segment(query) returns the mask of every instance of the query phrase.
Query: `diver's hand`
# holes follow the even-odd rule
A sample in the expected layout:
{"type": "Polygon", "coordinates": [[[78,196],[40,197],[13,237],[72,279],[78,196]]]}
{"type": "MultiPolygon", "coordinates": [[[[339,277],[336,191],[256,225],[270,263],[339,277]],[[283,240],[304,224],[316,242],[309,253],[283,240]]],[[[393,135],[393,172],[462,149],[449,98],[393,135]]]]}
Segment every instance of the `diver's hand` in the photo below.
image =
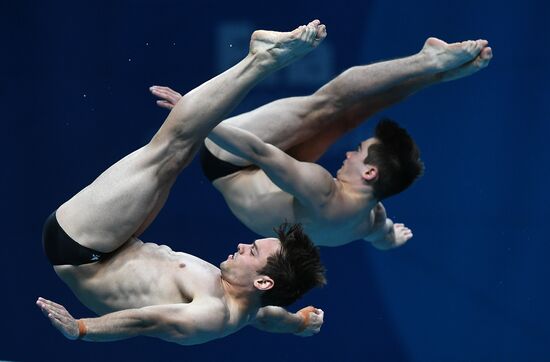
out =
{"type": "Polygon", "coordinates": [[[381,240],[376,240],[372,241],[372,245],[376,248],[380,250],[387,250],[399,247],[404,244],[413,237],[412,230],[407,227],[401,223],[394,223],[389,219],[387,219],[386,224],[388,230],[381,240]]]}
{"type": "Polygon", "coordinates": [[[306,337],[319,333],[322,325],[323,324],[324,314],[323,310],[310,306],[300,309],[296,314],[301,317],[302,321],[302,326],[298,332],[294,334],[296,335],[306,337]]]}
{"type": "Polygon", "coordinates": [[[412,230],[407,227],[401,223],[393,223],[393,229],[387,234],[386,239],[389,245],[393,248],[398,247],[406,243],[410,239],[413,237],[412,230]]]}
{"type": "Polygon", "coordinates": [[[173,108],[182,97],[182,95],[168,87],[162,86],[153,86],[149,88],[149,89],[152,94],[160,99],[156,101],[156,104],[161,107],[170,110],[173,108]]]}
{"type": "Polygon", "coordinates": [[[51,301],[45,299],[41,297],[39,297],[36,304],[49,319],[53,326],[57,328],[65,337],[71,340],[76,340],[79,336],[79,328],[77,320],[72,317],[67,310],[63,306],[51,301]]]}

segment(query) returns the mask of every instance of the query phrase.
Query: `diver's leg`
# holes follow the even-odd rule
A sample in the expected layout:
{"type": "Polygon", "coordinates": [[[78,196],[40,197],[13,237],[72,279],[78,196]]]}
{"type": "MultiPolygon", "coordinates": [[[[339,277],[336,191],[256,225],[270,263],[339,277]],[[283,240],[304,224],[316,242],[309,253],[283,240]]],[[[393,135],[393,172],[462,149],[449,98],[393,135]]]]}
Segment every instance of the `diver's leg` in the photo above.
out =
{"type": "Polygon", "coordinates": [[[178,174],[191,160],[205,137],[247,93],[256,83],[272,72],[299,58],[311,50],[322,40],[317,35],[322,25],[316,21],[286,33],[266,31],[256,31],[252,37],[249,55],[235,66],[183,96],[149,143],[116,163],[99,176],[95,181],[58,208],[56,216],[60,225],[70,237],[85,247],[102,252],[112,252],[134,235],[143,231],[160,210],[178,174]]]}
{"type": "MultiPolygon", "coordinates": [[[[231,124],[244,128],[254,133],[268,143],[274,144],[300,160],[314,161],[323,154],[328,147],[345,133],[354,128],[371,115],[402,100],[423,88],[441,81],[455,79],[469,75],[486,66],[490,59],[490,49],[484,40],[473,41],[451,44],[430,37],[418,54],[406,58],[350,68],[310,96],[289,98],[276,101],[252,111],[226,120],[231,124]],[[479,53],[484,48],[483,54],[479,53]]],[[[239,165],[245,165],[246,161],[242,160],[207,141],[209,150],[223,160],[239,165]]]]}
{"type": "Polygon", "coordinates": [[[308,140],[287,150],[287,152],[297,159],[304,161],[314,162],[320,158],[330,146],[346,133],[354,129],[371,116],[403,100],[418,91],[429,86],[442,82],[454,80],[471,75],[487,66],[492,58],[492,49],[486,46],[475,59],[457,68],[444,72],[433,75],[423,76],[417,77],[406,81],[394,87],[375,95],[366,98],[338,114],[338,118],[308,140]]]}

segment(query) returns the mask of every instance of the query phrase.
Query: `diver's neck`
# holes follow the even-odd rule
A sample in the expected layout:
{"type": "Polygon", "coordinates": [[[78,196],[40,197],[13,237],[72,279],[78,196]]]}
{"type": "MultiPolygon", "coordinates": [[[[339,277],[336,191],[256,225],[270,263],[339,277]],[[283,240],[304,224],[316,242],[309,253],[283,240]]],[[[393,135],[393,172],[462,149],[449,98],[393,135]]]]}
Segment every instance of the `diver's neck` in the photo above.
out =
{"type": "Polygon", "coordinates": [[[251,290],[234,284],[220,276],[220,281],[224,296],[225,301],[230,312],[230,318],[236,317],[240,320],[248,322],[254,319],[260,307],[261,309],[260,297],[256,290],[251,290]]]}
{"type": "Polygon", "coordinates": [[[361,179],[361,182],[343,180],[336,178],[335,180],[339,187],[342,193],[347,197],[352,199],[362,204],[367,209],[372,209],[378,203],[378,199],[374,196],[373,188],[365,183],[361,179]]]}

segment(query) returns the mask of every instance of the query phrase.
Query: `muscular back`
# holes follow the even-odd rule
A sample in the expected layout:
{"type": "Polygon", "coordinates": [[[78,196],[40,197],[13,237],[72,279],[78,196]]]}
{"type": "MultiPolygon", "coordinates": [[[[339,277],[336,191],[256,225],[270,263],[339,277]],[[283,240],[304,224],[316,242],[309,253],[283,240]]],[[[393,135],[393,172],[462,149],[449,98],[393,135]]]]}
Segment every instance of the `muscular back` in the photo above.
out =
{"type": "Polygon", "coordinates": [[[305,206],[290,194],[277,187],[262,170],[244,170],[213,181],[213,185],[222,193],[229,207],[237,218],[251,230],[266,237],[274,236],[273,228],[286,221],[294,223],[301,223],[305,231],[317,245],[330,246],[338,246],[364,237],[371,233],[375,222],[375,216],[373,211],[345,197],[342,193],[338,192],[325,204],[318,207],[305,206]]]}

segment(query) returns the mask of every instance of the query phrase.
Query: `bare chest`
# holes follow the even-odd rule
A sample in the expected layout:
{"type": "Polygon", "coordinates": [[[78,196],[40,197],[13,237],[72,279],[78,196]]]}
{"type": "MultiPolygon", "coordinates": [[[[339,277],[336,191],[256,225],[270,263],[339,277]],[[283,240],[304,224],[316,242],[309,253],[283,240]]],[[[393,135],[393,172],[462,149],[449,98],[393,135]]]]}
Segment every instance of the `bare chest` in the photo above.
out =
{"type": "Polygon", "coordinates": [[[100,262],[77,267],[72,283],[67,282],[80,300],[91,309],[100,314],[128,308],[138,308],[151,305],[187,303],[200,296],[213,296],[219,293],[219,269],[208,263],[189,254],[172,251],[168,246],[151,243],[144,243],[136,239],[127,244],[108,259],[100,262]]]}

